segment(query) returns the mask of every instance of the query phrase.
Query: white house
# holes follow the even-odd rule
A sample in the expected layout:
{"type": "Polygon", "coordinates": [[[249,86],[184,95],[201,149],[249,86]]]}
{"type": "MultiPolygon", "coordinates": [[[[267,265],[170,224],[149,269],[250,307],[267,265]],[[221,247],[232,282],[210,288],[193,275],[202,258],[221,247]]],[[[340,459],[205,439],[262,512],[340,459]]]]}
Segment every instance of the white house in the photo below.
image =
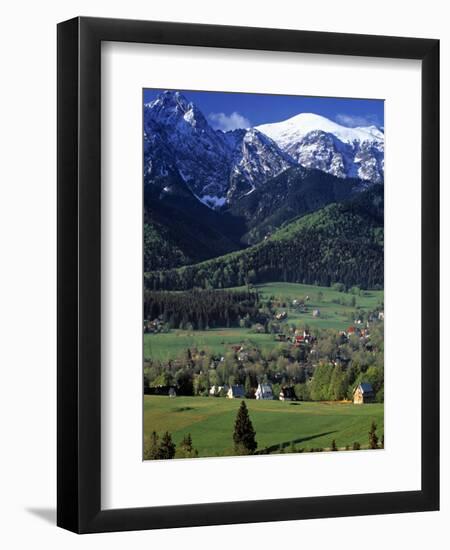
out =
{"type": "Polygon", "coordinates": [[[214,396],[222,396],[228,392],[228,385],[224,384],[226,385],[214,385],[210,388],[209,393],[209,395],[214,396]]]}
{"type": "Polygon", "coordinates": [[[258,399],[273,400],[273,395],[272,386],[269,384],[258,384],[258,387],[255,393],[255,398],[258,399]]]}
{"type": "Polygon", "coordinates": [[[244,398],[245,396],[245,391],[243,386],[241,385],[232,385],[229,389],[227,393],[227,398],[244,398]]]}

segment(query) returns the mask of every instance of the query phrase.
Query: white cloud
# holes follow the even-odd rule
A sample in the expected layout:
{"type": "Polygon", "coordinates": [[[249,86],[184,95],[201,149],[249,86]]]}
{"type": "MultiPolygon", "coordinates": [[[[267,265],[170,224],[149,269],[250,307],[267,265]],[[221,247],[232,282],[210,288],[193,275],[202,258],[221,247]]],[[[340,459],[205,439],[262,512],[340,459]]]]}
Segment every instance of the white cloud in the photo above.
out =
{"type": "Polygon", "coordinates": [[[337,123],[347,127],[365,127],[373,125],[379,125],[378,118],[374,115],[361,116],[355,115],[349,115],[341,113],[336,115],[335,119],[337,123]]]}
{"type": "Polygon", "coordinates": [[[233,112],[229,116],[222,112],[212,113],[208,114],[208,119],[214,129],[219,129],[223,131],[227,131],[236,129],[241,128],[247,128],[251,127],[251,123],[248,119],[237,112],[233,112]]]}

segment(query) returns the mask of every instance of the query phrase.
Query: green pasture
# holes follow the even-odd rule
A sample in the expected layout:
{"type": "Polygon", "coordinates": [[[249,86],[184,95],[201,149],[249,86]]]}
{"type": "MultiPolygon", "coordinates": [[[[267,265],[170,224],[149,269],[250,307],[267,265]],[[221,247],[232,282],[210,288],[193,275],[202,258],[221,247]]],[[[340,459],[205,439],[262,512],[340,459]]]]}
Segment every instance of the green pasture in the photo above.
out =
{"type": "MultiPolygon", "coordinates": [[[[343,448],[347,445],[352,446],[355,441],[359,442],[362,448],[368,448],[368,433],[372,420],[377,423],[379,437],[383,433],[384,425],[383,404],[354,405],[350,403],[292,402],[245,400],[255,430],[259,450],[267,448],[270,453],[280,452],[280,445],[288,451],[293,441],[296,449],[329,448],[334,438],[338,448],[343,448]]],[[[144,400],[144,439],[154,430],[159,434],[168,430],[178,445],[186,434],[191,433],[194,448],[198,450],[200,457],[213,456],[224,456],[233,454],[233,442],[232,438],[235,418],[241,400],[213,397],[185,397],[149,396],[145,395],[144,400]]]]}
{"type": "Polygon", "coordinates": [[[358,307],[365,311],[372,310],[383,302],[383,291],[361,291],[361,295],[354,295],[355,301],[355,306],[351,305],[353,294],[340,292],[330,287],[324,287],[291,283],[270,283],[254,286],[261,292],[263,299],[275,298],[277,300],[286,302],[288,307],[284,308],[288,313],[288,321],[297,324],[307,324],[311,329],[318,328],[326,328],[338,330],[345,330],[352,322],[349,317],[358,307]],[[294,299],[300,300],[307,298],[307,310],[304,314],[289,306],[294,299]],[[320,316],[315,319],[311,313],[316,309],[320,309],[320,316]],[[337,304],[332,300],[340,300],[347,304],[337,304]]]}

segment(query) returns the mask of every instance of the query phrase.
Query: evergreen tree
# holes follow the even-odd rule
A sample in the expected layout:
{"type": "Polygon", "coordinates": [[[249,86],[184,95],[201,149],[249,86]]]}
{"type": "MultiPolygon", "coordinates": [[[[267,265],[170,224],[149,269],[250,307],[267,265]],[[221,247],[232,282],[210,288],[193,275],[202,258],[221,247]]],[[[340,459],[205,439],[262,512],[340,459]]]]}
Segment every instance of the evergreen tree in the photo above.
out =
{"type": "Polygon", "coordinates": [[[193,449],[192,444],[192,440],[191,435],[189,432],[186,437],[185,435],[181,443],[181,447],[187,452],[192,452],[193,449]]]}
{"type": "Polygon", "coordinates": [[[338,448],[337,448],[335,439],[332,440],[331,451],[338,451],[338,448]]]}
{"type": "Polygon", "coordinates": [[[191,435],[189,432],[186,437],[186,434],[181,443],[176,450],[176,458],[194,458],[198,456],[198,451],[195,449],[193,447],[191,435]]]}
{"type": "Polygon", "coordinates": [[[146,446],[144,450],[144,460],[153,460],[159,458],[159,438],[156,432],[154,430],[150,436],[150,441],[146,446]]]}
{"type": "Polygon", "coordinates": [[[235,446],[235,451],[239,454],[251,454],[257,449],[257,443],[255,439],[255,432],[249,416],[247,407],[244,401],[242,401],[236,417],[233,438],[235,446]]]}
{"type": "Polygon", "coordinates": [[[378,437],[376,433],[377,426],[375,422],[373,420],[371,426],[368,436],[369,434],[369,448],[372,449],[377,449],[378,447],[378,437]]]}
{"type": "Polygon", "coordinates": [[[361,446],[360,448],[360,443],[358,442],[354,442],[353,445],[353,450],[360,450],[361,446]]]}
{"type": "Polygon", "coordinates": [[[161,442],[159,448],[159,454],[158,458],[163,459],[172,459],[175,455],[176,447],[169,432],[166,431],[161,439],[161,442]]]}

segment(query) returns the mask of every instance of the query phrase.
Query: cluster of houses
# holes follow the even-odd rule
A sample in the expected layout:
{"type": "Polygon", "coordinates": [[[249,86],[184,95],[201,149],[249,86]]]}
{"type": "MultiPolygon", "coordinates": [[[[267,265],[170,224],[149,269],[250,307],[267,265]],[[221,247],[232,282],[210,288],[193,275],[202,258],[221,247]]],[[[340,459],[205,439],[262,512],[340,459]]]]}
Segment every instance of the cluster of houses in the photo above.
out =
{"type": "Polygon", "coordinates": [[[314,344],[318,339],[309,332],[311,331],[304,329],[306,330],[295,330],[294,335],[287,335],[283,333],[276,334],[275,340],[279,342],[288,342],[292,343],[294,347],[301,347],[307,344],[314,344]]]}
{"type": "Polygon", "coordinates": [[[344,331],[340,331],[340,335],[346,342],[351,337],[356,337],[363,341],[367,349],[371,348],[370,337],[370,331],[369,326],[368,322],[365,326],[359,326],[358,324],[350,326],[344,331]]]}
{"type": "MultiPolygon", "coordinates": [[[[213,397],[224,396],[230,399],[243,399],[246,397],[245,390],[243,385],[238,384],[228,387],[228,385],[218,386],[212,386],[209,391],[209,395],[213,397]]],[[[366,382],[362,382],[353,390],[353,404],[360,404],[373,403],[375,400],[375,393],[370,383],[366,382]]],[[[267,383],[259,383],[255,395],[255,399],[260,400],[273,400],[276,398],[273,392],[272,384],[267,383]]],[[[170,398],[176,397],[176,388],[172,386],[155,386],[157,387],[146,388],[145,394],[156,395],[164,395],[170,398]]],[[[283,386],[280,391],[278,397],[279,401],[298,401],[295,390],[292,386],[283,386]]]]}
{"type": "Polygon", "coordinates": [[[145,333],[158,333],[163,331],[165,327],[164,328],[164,323],[162,317],[160,317],[153,320],[144,320],[143,326],[144,332],[145,333]]]}
{"type": "MultiPolygon", "coordinates": [[[[218,386],[215,385],[210,388],[209,395],[213,397],[224,396],[230,399],[243,399],[246,397],[245,390],[243,385],[238,384],[228,387],[228,385],[218,386]]],[[[360,404],[373,403],[375,400],[375,393],[370,383],[366,382],[362,382],[353,390],[353,404],[360,404]]],[[[273,392],[272,384],[267,383],[259,383],[255,395],[255,399],[260,400],[273,400],[276,398],[273,392]]],[[[145,394],[156,395],[164,395],[170,398],[176,397],[176,388],[173,386],[160,386],[146,388],[145,394]]],[[[280,391],[278,397],[279,401],[298,401],[295,390],[292,386],[283,386],[280,391]]]]}
{"type": "Polygon", "coordinates": [[[295,347],[299,347],[303,346],[307,344],[312,344],[316,342],[317,338],[311,334],[309,330],[303,329],[305,330],[296,330],[292,339],[292,343],[293,343],[295,347]]]}
{"type": "MultiPolygon", "coordinates": [[[[268,383],[259,383],[255,393],[255,399],[260,400],[273,400],[277,397],[274,395],[272,385],[268,383]]],[[[245,398],[245,390],[243,385],[232,385],[228,390],[225,397],[232,399],[241,399],[245,398]]],[[[281,400],[298,401],[293,387],[282,387],[277,398],[281,400]]],[[[212,387],[209,394],[216,395],[215,393],[211,393],[212,387]]]]}

